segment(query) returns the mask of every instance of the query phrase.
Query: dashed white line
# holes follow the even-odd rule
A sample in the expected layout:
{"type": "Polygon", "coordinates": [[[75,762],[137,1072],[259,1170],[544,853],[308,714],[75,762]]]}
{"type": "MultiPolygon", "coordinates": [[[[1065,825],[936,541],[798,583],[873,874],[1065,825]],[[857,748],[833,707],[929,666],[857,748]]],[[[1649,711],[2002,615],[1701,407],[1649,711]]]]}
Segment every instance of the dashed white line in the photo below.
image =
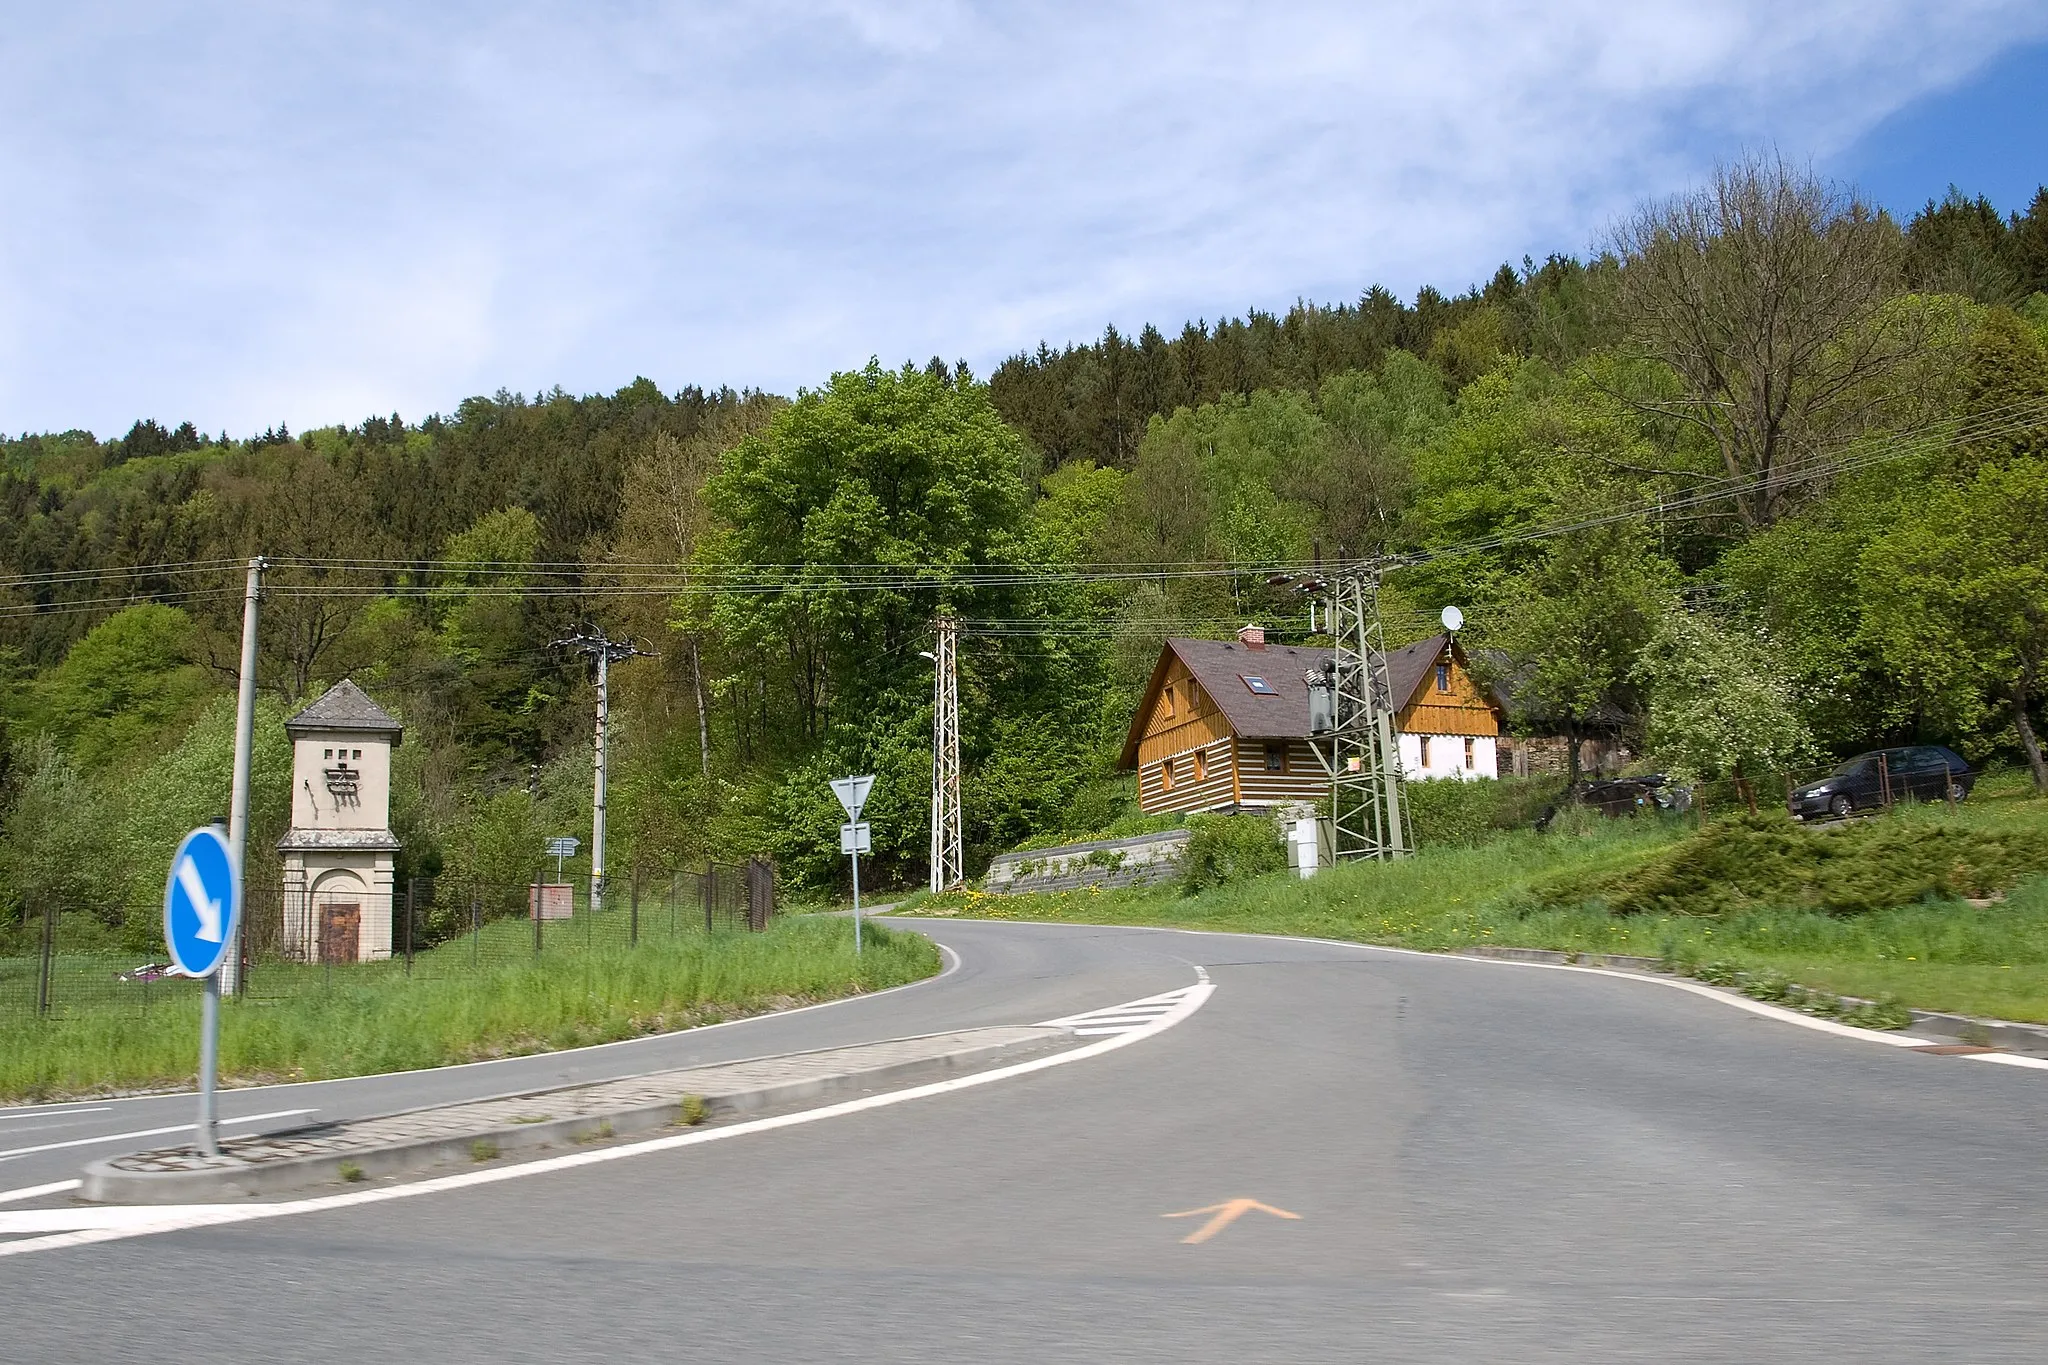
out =
{"type": "MultiPolygon", "coordinates": [[[[0,1151],[0,1163],[41,1152],[185,1132],[193,1129],[192,1123],[83,1138],[0,1151]]],[[[313,1109],[300,1108],[221,1120],[222,1125],[253,1123],[302,1115],[318,1111],[313,1109]]]]}
{"type": "Polygon", "coordinates": [[[22,1110],[0,1111],[0,1125],[5,1125],[8,1133],[30,1130],[36,1127],[62,1126],[40,1123],[16,1127],[14,1120],[22,1118],[38,1120],[64,1118],[76,1115],[106,1112],[111,1109],[111,1105],[43,1109],[30,1111],[22,1110]]]}

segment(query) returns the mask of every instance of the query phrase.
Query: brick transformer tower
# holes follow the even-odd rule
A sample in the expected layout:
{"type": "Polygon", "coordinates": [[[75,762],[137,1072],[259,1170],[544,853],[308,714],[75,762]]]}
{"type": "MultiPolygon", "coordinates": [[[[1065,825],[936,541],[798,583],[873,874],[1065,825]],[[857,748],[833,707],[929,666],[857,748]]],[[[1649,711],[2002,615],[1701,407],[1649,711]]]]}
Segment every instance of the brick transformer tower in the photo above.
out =
{"type": "Polygon", "coordinates": [[[307,961],[344,962],[389,958],[393,947],[394,857],[401,846],[388,827],[392,751],[400,742],[403,727],[351,681],[342,680],[286,722],[294,753],[292,825],[277,846],[283,861],[282,945],[286,956],[307,961]]]}

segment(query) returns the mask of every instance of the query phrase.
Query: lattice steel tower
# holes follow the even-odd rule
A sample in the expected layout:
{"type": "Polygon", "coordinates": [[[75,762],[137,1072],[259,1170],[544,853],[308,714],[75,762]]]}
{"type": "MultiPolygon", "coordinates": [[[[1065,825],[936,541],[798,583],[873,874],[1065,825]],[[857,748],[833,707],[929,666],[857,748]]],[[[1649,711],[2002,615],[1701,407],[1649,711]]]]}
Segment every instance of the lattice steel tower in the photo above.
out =
{"type": "Polygon", "coordinates": [[[1413,846],[1407,820],[1393,704],[1378,606],[1378,567],[1355,562],[1332,577],[1328,628],[1335,640],[1334,659],[1328,675],[1334,717],[1325,762],[1331,776],[1331,853],[1338,859],[1403,857],[1413,846]]]}
{"type": "Polygon", "coordinates": [[[960,741],[957,682],[957,619],[943,614],[935,621],[933,764],[930,834],[930,890],[936,894],[964,880],[961,796],[960,741]]]}

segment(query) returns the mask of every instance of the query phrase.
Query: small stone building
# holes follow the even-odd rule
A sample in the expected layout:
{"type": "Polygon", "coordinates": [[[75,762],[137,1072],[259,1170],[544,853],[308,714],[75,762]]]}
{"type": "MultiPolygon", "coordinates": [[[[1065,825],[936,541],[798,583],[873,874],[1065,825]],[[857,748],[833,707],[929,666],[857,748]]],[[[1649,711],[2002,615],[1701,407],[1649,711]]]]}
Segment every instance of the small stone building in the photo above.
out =
{"type": "Polygon", "coordinates": [[[388,826],[392,752],[402,737],[402,726],[352,682],[344,679],[285,722],[294,752],[292,825],[277,846],[283,861],[282,947],[287,956],[307,961],[340,962],[389,958],[393,948],[394,859],[400,845],[388,826]]]}

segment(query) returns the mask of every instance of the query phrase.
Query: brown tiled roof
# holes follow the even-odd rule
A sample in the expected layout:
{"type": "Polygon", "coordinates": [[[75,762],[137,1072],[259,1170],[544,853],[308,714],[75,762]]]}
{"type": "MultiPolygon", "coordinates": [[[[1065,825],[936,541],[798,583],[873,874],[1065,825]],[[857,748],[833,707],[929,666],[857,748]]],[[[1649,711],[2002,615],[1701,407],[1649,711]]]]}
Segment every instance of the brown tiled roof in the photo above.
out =
{"type": "Polygon", "coordinates": [[[1322,670],[1333,654],[1330,649],[1274,644],[1255,650],[1240,642],[1174,638],[1165,641],[1166,649],[1179,659],[1207,695],[1222,710],[1238,736],[1250,739],[1302,737],[1308,734],[1308,692],[1304,673],[1322,670]],[[1255,693],[1244,680],[1248,676],[1261,678],[1276,691],[1274,696],[1255,693]]]}
{"type": "Polygon", "coordinates": [[[403,728],[399,722],[380,707],[352,681],[344,679],[330,688],[320,697],[286,721],[287,732],[295,737],[302,733],[390,731],[396,736],[403,728]]]}

